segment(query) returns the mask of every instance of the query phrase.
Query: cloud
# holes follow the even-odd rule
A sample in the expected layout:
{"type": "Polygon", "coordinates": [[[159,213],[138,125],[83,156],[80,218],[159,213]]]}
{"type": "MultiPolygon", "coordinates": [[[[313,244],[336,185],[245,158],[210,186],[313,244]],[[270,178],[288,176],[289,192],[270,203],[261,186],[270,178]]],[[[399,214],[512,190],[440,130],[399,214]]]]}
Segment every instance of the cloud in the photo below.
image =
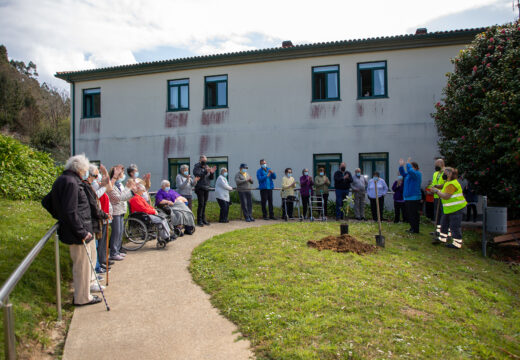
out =
{"type": "MultiPolygon", "coordinates": [[[[437,24],[445,27],[441,30],[462,28],[458,15],[472,9],[482,9],[490,5],[489,0],[442,0],[432,1],[402,0],[395,1],[377,0],[366,2],[347,0],[332,0],[325,2],[305,0],[288,0],[284,1],[266,0],[259,2],[239,0],[147,0],[38,0],[0,1],[0,15],[2,22],[0,29],[0,42],[6,45],[11,58],[27,61],[32,60],[38,65],[40,80],[49,82],[63,88],[68,87],[64,82],[53,77],[56,71],[78,70],[187,56],[237,51],[279,46],[282,40],[291,40],[296,44],[393,35],[413,32],[415,24],[437,24]]],[[[491,4],[504,8],[506,3],[510,6],[510,0],[496,0],[491,4]]],[[[497,21],[487,16],[485,21],[502,22],[503,13],[497,21]]]]}

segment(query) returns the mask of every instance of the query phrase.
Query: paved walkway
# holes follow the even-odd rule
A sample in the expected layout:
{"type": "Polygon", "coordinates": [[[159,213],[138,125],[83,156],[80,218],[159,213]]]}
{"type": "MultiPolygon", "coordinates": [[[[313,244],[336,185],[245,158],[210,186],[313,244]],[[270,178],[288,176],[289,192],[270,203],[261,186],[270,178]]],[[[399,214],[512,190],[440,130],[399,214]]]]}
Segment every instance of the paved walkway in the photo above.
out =
{"type": "Polygon", "coordinates": [[[236,326],[219,314],[217,309],[213,308],[206,293],[194,283],[187,269],[192,251],[196,246],[213,236],[237,229],[275,223],[260,220],[253,223],[233,222],[226,224],[215,223],[208,227],[198,228],[193,236],[184,236],[167,245],[166,250],[156,250],[154,241],[147,243],[145,247],[135,252],[129,252],[125,260],[116,264],[110,274],[108,287],[105,292],[111,311],[106,312],[103,304],[76,308],[66,340],[63,359],[184,359],[215,359],[236,360],[253,358],[248,340],[237,340],[238,335],[236,326]]]}

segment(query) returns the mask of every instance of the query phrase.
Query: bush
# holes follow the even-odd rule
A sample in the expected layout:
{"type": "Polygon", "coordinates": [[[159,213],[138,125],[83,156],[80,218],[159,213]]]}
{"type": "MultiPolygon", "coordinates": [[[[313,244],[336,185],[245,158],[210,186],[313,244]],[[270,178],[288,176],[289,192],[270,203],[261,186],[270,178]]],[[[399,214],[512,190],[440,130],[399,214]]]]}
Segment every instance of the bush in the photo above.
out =
{"type": "Polygon", "coordinates": [[[54,163],[49,154],[35,150],[8,136],[0,135],[0,180],[0,197],[16,200],[23,200],[27,199],[38,200],[42,198],[49,192],[54,181],[61,171],[54,163]]]}
{"type": "Polygon", "coordinates": [[[440,137],[439,141],[440,153],[447,159],[447,164],[455,167],[474,185],[477,192],[490,198],[490,202],[510,207],[512,213],[520,213],[520,185],[517,179],[518,169],[520,165],[520,129],[519,125],[520,111],[520,23],[516,22],[502,26],[494,26],[477,35],[473,42],[452,61],[455,65],[454,72],[447,74],[448,80],[443,92],[442,101],[436,104],[435,120],[440,137]]]}

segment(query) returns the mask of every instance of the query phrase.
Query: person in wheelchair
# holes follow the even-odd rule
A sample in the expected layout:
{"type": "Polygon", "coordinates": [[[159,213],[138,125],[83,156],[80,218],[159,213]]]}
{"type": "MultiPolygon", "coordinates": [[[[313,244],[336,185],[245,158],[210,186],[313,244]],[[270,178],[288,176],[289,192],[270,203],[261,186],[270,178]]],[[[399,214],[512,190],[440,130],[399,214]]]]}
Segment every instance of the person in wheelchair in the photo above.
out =
{"type": "Polygon", "coordinates": [[[143,195],[146,191],[145,185],[141,184],[137,184],[135,194],[129,201],[131,214],[134,214],[139,212],[147,214],[151,222],[158,225],[159,233],[158,235],[161,240],[167,242],[175,239],[176,238],[175,234],[171,234],[169,226],[167,220],[159,216],[157,210],[153,207],[144,199],[143,195]]]}
{"type": "MultiPolygon", "coordinates": [[[[174,190],[170,188],[170,182],[164,179],[161,183],[161,187],[156,194],[155,199],[155,205],[165,213],[170,216],[171,222],[172,225],[180,229],[183,225],[185,229],[184,234],[190,235],[194,232],[195,226],[194,216],[191,210],[188,206],[188,200],[179,194],[174,190]]],[[[182,233],[180,233],[181,237],[182,233]]]]}

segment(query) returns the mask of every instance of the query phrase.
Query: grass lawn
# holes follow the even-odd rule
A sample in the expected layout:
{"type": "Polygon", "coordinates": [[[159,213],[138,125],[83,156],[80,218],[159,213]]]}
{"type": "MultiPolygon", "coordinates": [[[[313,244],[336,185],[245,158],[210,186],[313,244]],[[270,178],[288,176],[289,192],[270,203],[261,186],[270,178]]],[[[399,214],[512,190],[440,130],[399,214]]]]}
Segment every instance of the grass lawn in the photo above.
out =
{"type": "MultiPolygon", "coordinates": [[[[421,234],[417,236],[405,235],[406,225],[385,223],[383,229],[387,246],[375,254],[363,256],[311,249],[306,246],[306,241],[340,233],[338,222],[277,224],[266,227],[241,230],[217,236],[200,245],[193,253],[190,268],[196,282],[211,295],[212,301],[222,314],[238,325],[240,332],[250,340],[258,359],[508,359],[513,354],[520,357],[520,276],[506,264],[484,258],[466,246],[460,251],[430,245],[430,227],[423,226],[421,234]]],[[[350,233],[365,242],[375,243],[376,224],[350,222],[350,233]]],[[[479,240],[476,235],[468,232],[464,236],[466,244],[479,240]]]]}
{"type": "MultiPolygon", "coordinates": [[[[10,299],[13,304],[16,328],[17,350],[19,356],[30,349],[24,348],[29,344],[39,343],[44,346],[50,345],[49,333],[55,331],[54,326],[57,319],[55,303],[54,237],[43,249],[12,293],[10,299]]],[[[55,222],[42,207],[40,203],[35,201],[16,201],[0,199],[0,284],[2,284],[34,246],[55,222]]],[[[69,286],[72,277],[71,264],[68,247],[61,244],[62,297],[64,310],[64,319],[70,319],[73,309],[71,305],[71,298],[69,286]]],[[[0,348],[0,358],[4,358],[4,341],[1,335],[0,348]]],[[[0,311],[0,322],[3,323],[3,313],[0,311]]]]}

